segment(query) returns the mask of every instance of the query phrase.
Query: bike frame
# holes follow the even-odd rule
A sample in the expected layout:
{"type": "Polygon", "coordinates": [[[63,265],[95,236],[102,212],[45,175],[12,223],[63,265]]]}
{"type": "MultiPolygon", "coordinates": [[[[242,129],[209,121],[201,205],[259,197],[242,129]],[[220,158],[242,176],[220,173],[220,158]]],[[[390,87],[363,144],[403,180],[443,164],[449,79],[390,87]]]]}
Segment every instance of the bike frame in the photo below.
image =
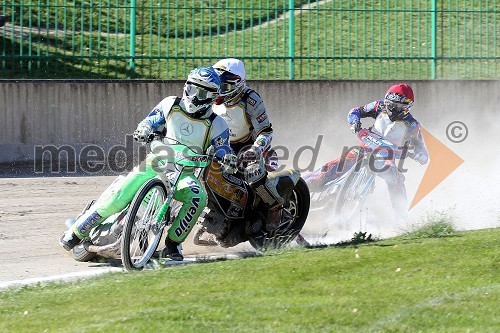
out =
{"type": "Polygon", "coordinates": [[[173,144],[165,144],[160,141],[153,141],[151,144],[151,151],[160,158],[168,163],[172,162],[176,165],[176,169],[175,175],[171,179],[167,178],[165,173],[159,173],[160,178],[168,190],[167,198],[161,207],[156,218],[156,224],[159,228],[163,227],[164,217],[169,208],[179,181],[184,172],[185,168],[192,170],[192,168],[198,169],[207,167],[210,163],[212,159],[209,155],[203,154],[198,154],[193,150],[187,146],[179,143],[173,144]],[[166,152],[168,155],[161,155],[166,152]],[[158,154],[154,153],[159,150],[158,154]],[[181,169],[177,169],[178,165],[181,169]]]}

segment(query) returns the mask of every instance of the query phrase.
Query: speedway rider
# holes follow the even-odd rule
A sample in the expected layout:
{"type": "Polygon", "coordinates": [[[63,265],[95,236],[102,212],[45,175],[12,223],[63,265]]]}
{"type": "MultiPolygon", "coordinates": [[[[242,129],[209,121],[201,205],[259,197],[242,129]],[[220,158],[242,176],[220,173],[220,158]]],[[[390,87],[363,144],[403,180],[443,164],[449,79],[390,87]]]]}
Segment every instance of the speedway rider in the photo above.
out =
{"type": "MultiPolygon", "coordinates": [[[[412,88],[406,83],[392,85],[387,91],[383,100],[374,101],[368,104],[351,109],[347,117],[353,134],[361,130],[361,118],[371,117],[376,119],[370,130],[399,147],[407,146],[413,148],[413,159],[422,165],[428,162],[428,153],[422,136],[419,122],[409,113],[414,101],[414,94],[412,88]]],[[[392,160],[390,166],[386,171],[377,173],[387,184],[392,205],[395,211],[400,217],[404,217],[407,210],[406,188],[404,182],[405,178],[392,160]]],[[[341,159],[336,159],[326,164],[319,170],[304,177],[312,191],[319,190],[326,183],[339,177],[343,171],[348,171],[358,158],[357,151],[350,151],[342,160],[342,170],[338,170],[341,159]]]]}
{"type": "Polygon", "coordinates": [[[276,152],[270,148],[273,135],[273,130],[262,99],[258,93],[246,85],[246,75],[243,62],[234,58],[227,58],[216,62],[213,66],[221,80],[221,96],[214,102],[213,111],[226,120],[230,130],[230,146],[244,161],[255,161],[263,157],[266,169],[263,173],[253,174],[247,181],[265,202],[269,210],[266,225],[270,231],[277,226],[281,217],[280,212],[283,199],[277,190],[273,175],[268,177],[266,171],[275,171],[278,166],[278,160],[276,152]]]}
{"type": "MultiPolygon", "coordinates": [[[[199,151],[206,151],[211,145],[215,150],[216,156],[221,158],[226,169],[235,164],[236,157],[229,146],[229,129],[225,120],[212,112],[212,104],[219,95],[220,89],[220,78],[212,67],[195,69],[190,72],[184,87],[182,98],[175,96],[170,96],[163,99],[138,126],[133,135],[134,139],[142,143],[148,142],[154,137],[153,132],[162,131],[166,135],[165,144],[179,142],[199,151]],[[186,127],[192,130],[186,131],[186,127]]],[[[103,222],[108,217],[123,210],[132,200],[139,188],[147,181],[158,176],[151,163],[155,160],[155,155],[151,153],[146,157],[146,166],[137,166],[112,190],[110,194],[99,200],[75,222],[72,228],[67,231],[60,239],[60,244],[68,251],[80,243],[83,238],[87,237],[92,229],[103,222]]],[[[183,260],[180,244],[185,240],[207,203],[207,198],[202,185],[193,173],[186,173],[179,181],[174,195],[174,199],[181,201],[183,205],[168,231],[164,248],[161,255],[177,261],[183,260]]]]}
{"type": "Polygon", "coordinates": [[[273,171],[277,169],[277,155],[275,151],[271,149],[271,143],[273,135],[272,125],[268,117],[264,103],[260,96],[257,92],[246,85],[246,75],[243,62],[237,59],[231,58],[227,58],[216,62],[213,66],[221,80],[221,92],[220,97],[216,99],[213,108],[214,112],[226,120],[230,129],[230,144],[236,154],[242,153],[249,158],[263,154],[266,164],[267,171],[273,171]]]}

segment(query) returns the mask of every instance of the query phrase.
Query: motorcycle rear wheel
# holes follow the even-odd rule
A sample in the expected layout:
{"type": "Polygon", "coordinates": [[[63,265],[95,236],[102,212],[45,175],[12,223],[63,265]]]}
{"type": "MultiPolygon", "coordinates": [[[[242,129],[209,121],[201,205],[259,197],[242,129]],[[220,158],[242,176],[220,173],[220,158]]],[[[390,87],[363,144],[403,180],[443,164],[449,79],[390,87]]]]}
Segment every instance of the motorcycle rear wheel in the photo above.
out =
{"type": "Polygon", "coordinates": [[[167,192],[165,187],[161,180],[155,178],[146,182],[137,193],[132,201],[127,215],[125,219],[121,248],[121,254],[122,262],[126,270],[142,270],[156,250],[160,241],[165,224],[159,227],[156,218],[159,210],[165,201],[167,196],[167,192]]]}
{"type": "Polygon", "coordinates": [[[273,249],[279,248],[293,241],[298,235],[302,229],[308,216],[310,205],[310,196],[309,189],[305,181],[301,177],[293,189],[289,201],[283,209],[285,211],[282,215],[282,219],[291,217],[291,221],[282,225],[276,230],[270,233],[265,236],[252,238],[249,239],[250,244],[257,250],[273,249]]]}

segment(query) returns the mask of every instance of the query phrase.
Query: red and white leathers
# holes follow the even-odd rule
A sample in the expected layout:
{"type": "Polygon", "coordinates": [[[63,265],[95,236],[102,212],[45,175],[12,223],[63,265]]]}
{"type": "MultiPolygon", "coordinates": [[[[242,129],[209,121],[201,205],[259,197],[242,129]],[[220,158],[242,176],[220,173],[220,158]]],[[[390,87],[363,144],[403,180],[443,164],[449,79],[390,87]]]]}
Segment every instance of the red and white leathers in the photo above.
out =
{"type": "Polygon", "coordinates": [[[223,118],[228,124],[230,131],[230,145],[236,153],[244,152],[249,149],[253,149],[264,156],[267,170],[272,171],[276,170],[278,161],[276,153],[271,148],[271,143],[273,135],[273,130],[266,111],[264,103],[259,94],[250,88],[245,86],[240,94],[227,102],[216,101],[212,108],[215,113],[223,118]]]}
{"type": "MultiPolygon", "coordinates": [[[[428,153],[422,135],[419,122],[408,112],[401,120],[391,121],[385,109],[386,108],[383,100],[379,100],[362,106],[351,109],[348,115],[348,121],[351,126],[362,121],[360,119],[370,117],[376,119],[370,130],[383,138],[400,147],[404,146],[407,143],[412,148],[415,155],[414,159],[421,164],[426,164],[428,161],[428,153]]],[[[325,184],[339,177],[353,166],[359,157],[355,150],[351,150],[344,157],[333,160],[327,163],[320,168],[309,174],[304,177],[311,191],[315,192],[322,190],[325,184]]],[[[404,183],[405,177],[398,169],[393,160],[390,166],[386,171],[377,174],[387,182],[392,205],[395,210],[400,216],[404,216],[407,209],[406,191],[404,183]]],[[[381,166],[375,166],[380,170],[381,166]]]]}
{"type": "MultiPolygon", "coordinates": [[[[428,163],[428,154],[418,121],[408,112],[401,120],[390,121],[383,99],[360,107],[354,108],[349,112],[348,117],[349,124],[360,122],[360,118],[371,117],[376,119],[370,130],[383,138],[400,147],[407,145],[413,149],[414,159],[422,165],[428,163]]],[[[407,210],[407,206],[406,189],[404,183],[405,177],[398,169],[393,160],[389,167],[386,171],[377,173],[387,184],[392,205],[396,212],[404,216],[407,210]]]]}
{"type": "Polygon", "coordinates": [[[428,160],[428,154],[422,134],[419,122],[408,112],[401,120],[391,121],[386,113],[383,99],[363,106],[351,109],[348,115],[348,121],[351,125],[356,122],[360,122],[362,118],[370,117],[376,119],[371,129],[371,131],[382,136],[385,139],[398,146],[402,146],[406,143],[414,149],[415,159],[421,164],[426,164],[428,160]]]}

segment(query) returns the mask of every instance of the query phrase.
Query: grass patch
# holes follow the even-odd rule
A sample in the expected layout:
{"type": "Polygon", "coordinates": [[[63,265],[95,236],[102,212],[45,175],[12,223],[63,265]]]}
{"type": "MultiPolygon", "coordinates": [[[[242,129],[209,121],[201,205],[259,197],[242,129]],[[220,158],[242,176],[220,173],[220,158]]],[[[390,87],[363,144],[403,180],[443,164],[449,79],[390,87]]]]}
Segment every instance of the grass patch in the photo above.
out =
{"type": "MultiPolygon", "coordinates": [[[[3,14],[7,16],[8,23],[17,26],[17,31],[0,27],[0,54],[5,59],[0,64],[0,78],[103,78],[184,79],[192,67],[211,64],[223,57],[238,57],[245,61],[248,77],[252,79],[288,79],[290,75],[290,26],[288,1],[276,0],[257,0],[235,1],[218,0],[204,1],[195,0],[155,2],[139,0],[136,13],[135,68],[133,75],[129,70],[130,50],[130,21],[131,11],[129,5],[114,1],[87,2],[83,1],[65,2],[50,0],[42,2],[31,2],[4,6],[3,14]]],[[[495,79],[500,75],[494,41],[499,35],[494,32],[499,20],[494,2],[437,2],[435,44],[433,40],[432,26],[434,12],[430,2],[388,0],[383,2],[324,1],[294,0],[294,57],[293,70],[295,79],[393,79],[400,78],[431,79],[435,69],[437,78],[454,79],[495,79]]]]}
{"type": "Polygon", "coordinates": [[[349,247],[330,247],[319,249],[292,248],[279,254],[233,261],[222,261],[140,272],[111,274],[73,283],[26,287],[0,292],[0,331],[5,332],[207,332],[485,332],[493,332],[498,325],[497,309],[500,292],[498,273],[500,228],[456,233],[461,237],[409,239],[403,241],[394,239],[349,247]]]}
{"type": "Polygon", "coordinates": [[[458,235],[454,225],[455,219],[452,208],[448,210],[440,211],[434,211],[426,214],[426,216],[419,219],[419,223],[413,225],[412,230],[405,233],[402,237],[409,238],[431,238],[448,237],[458,235]]]}
{"type": "Polygon", "coordinates": [[[334,246],[355,246],[361,244],[376,242],[378,239],[370,234],[367,235],[367,232],[363,232],[359,231],[354,233],[352,239],[347,241],[344,241],[334,244],[334,246]]]}

